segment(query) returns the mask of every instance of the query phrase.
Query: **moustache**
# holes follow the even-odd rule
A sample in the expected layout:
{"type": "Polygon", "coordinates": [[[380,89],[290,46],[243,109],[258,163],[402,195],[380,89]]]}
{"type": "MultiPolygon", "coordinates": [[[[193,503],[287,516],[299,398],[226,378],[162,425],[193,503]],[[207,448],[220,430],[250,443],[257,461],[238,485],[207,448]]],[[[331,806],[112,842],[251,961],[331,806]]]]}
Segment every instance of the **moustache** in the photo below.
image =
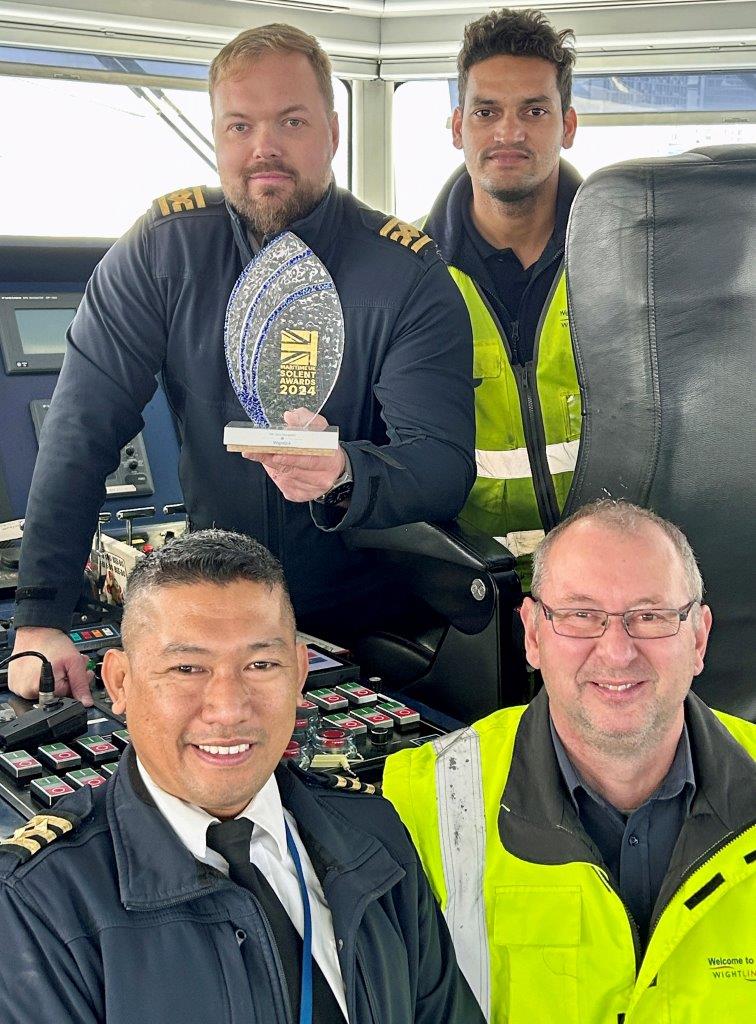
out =
{"type": "Polygon", "coordinates": [[[297,172],[292,168],[277,162],[266,162],[257,165],[253,168],[245,170],[242,175],[245,183],[260,174],[273,173],[285,174],[296,180],[298,176],[297,172]]]}
{"type": "Polygon", "coordinates": [[[482,159],[489,159],[501,155],[519,154],[528,157],[533,156],[532,152],[522,147],[509,146],[511,147],[500,147],[483,151],[482,155],[482,159]]]}

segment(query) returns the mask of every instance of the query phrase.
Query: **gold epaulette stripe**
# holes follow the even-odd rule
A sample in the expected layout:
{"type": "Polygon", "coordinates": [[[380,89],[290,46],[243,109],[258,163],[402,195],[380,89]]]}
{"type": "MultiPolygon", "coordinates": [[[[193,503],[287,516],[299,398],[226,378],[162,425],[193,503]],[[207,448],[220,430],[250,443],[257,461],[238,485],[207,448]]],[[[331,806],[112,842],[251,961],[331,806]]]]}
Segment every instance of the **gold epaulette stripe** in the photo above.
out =
{"type": "Polygon", "coordinates": [[[433,240],[420,229],[392,216],[381,228],[379,234],[409,248],[415,253],[419,253],[422,248],[433,240]]]}
{"type": "Polygon", "coordinates": [[[356,778],[351,778],[341,775],[335,774],[331,776],[333,788],[345,789],[352,792],[361,792],[370,795],[376,795],[376,790],[375,785],[363,782],[356,778]]]}
{"type": "Polygon", "coordinates": [[[0,846],[16,846],[34,854],[45,848],[50,842],[73,829],[73,823],[67,819],[53,815],[36,815],[22,827],[18,829],[8,838],[0,840],[0,846]]]}
{"type": "Polygon", "coordinates": [[[160,211],[163,216],[167,216],[176,213],[193,211],[197,209],[205,208],[206,204],[202,188],[198,186],[176,190],[161,197],[157,200],[160,211]]]}

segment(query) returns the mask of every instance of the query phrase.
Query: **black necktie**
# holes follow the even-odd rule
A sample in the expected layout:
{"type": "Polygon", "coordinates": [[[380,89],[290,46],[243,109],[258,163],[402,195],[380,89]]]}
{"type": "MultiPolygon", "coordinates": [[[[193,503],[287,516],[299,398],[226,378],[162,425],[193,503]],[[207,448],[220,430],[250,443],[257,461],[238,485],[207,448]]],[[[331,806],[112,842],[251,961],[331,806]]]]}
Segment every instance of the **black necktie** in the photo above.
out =
{"type": "MultiPolygon", "coordinates": [[[[257,899],[272,930],[286,978],[293,1020],[299,1021],[301,984],[302,940],[282,904],[262,872],[250,860],[250,842],[254,826],[250,819],[238,818],[210,825],[207,830],[207,846],[220,854],[229,863],[229,877],[235,883],[248,889],[257,899]]],[[[336,1024],[345,1020],[333,992],[313,957],[313,1024],[336,1024]]]]}

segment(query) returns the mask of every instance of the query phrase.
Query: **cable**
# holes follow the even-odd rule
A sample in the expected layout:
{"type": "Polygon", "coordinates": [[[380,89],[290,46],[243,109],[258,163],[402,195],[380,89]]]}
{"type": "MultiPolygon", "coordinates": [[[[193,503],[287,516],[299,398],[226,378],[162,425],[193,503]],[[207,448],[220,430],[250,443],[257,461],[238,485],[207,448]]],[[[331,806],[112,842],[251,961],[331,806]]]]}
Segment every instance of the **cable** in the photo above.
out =
{"type": "Polygon", "coordinates": [[[33,656],[39,658],[42,662],[42,666],[40,674],[39,693],[39,705],[44,706],[54,699],[54,687],[55,683],[52,663],[48,660],[46,656],[39,652],[30,650],[14,654],[4,663],[5,667],[13,661],[24,657],[33,656]]]}

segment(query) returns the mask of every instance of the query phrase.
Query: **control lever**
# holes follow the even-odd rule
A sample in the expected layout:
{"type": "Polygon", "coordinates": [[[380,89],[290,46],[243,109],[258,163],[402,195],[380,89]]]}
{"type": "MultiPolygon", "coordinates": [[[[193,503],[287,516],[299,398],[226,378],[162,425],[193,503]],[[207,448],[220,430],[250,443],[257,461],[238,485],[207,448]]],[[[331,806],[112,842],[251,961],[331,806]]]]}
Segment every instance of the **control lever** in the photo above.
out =
{"type": "Polygon", "coordinates": [[[117,510],[116,515],[117,519],[126,523],[127,535],[127,544],[132,547],[133,533],[133,521],[139,519],[153,517],[155,514],[155,507],[143,507],[139,508],[117,510]]]}
{"type": "Polygon", "coordinates": [[[44,655],[35,651],[24,651],[11,656],[7,663],[23,657],[35,656],[42,661],[39,690],[39,699],[34,708],[10,721],[0,723],[0,750],[12,750],[54,742],[60,742],[78,735],[87,728],[87,712],[81,702],[69,697],[56,697],[54,690],[54,677],[52,665],[44,655]]]}
{"type": "MultiPolygon", "coordinates": [[[[173,503],[164,505],[162,511],[164,515],[174,515],[183,514],[185,518],[184,519],[185,528],[188,533],[189,528],[188,517],[186,507],[184,503],[173,503]]],[[[165,536],[165,540],[173,539],[175,535],[172,531],[168,531],[165,536]]]]}

